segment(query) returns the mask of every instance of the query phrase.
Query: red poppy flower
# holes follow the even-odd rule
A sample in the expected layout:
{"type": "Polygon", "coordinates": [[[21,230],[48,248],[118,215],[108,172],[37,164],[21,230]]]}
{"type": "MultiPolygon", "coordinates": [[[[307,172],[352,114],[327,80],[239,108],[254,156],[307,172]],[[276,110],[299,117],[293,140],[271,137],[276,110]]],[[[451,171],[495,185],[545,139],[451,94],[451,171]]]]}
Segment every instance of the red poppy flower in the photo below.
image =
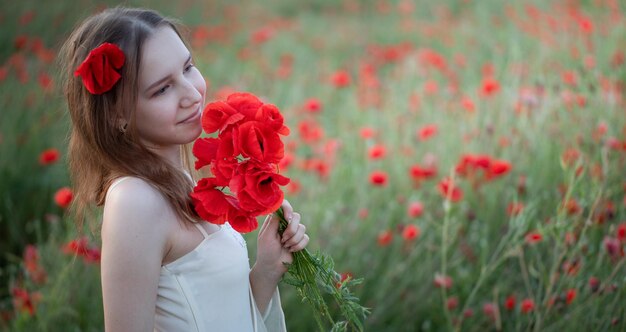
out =
{"type": "Polygon", "coordinates": [[[237,231],[241,233],[246,233],[250,232],[254,230],[258,227],[258,223],[255,216],[243,210],[239,205],[238,201],[232,197],[227,196],[227,198],[231,204],[227,214],[227,218],[230,225],[237,231]]]}
{"type": "Polygon", "coordinates": [[[377,238],[378,245],[382,246],[386,246],[391,242],[393,238],[393,234],[391,231],[387,230],[385,230],[380,233],[377,238]]]}
{"type": "Polygon", "coordinates": [[[421,230],[418,226],[411,224],[404,227],[402,232],[402,236],[406,241],[410,241],[413,240],[421,235],[421,230]]]}
{"type": "Polygon", "coordinates": [[[27,25],[34,19],[35,15],[36,14],[34,10],[29,10],[20,16],[18,21],[21,27],[27,25]]]}
{"type": "Polygon", "coordinates": [[[592,292],[597,292],[599,289],[600,285],[600,281],[597,277],[591,276],[588,281],[588,284],[592,292]]]}
{"type": "Polygon", "coordinates": [[[92,50],[87,57],[76,70],[74,74],[75,77],[81,76],[83,84],[90,93],[97,95],[103,94],[111,89],[121,77],[119,72],[125,61],[125,55],[117,45],[109,43],[105,43],[92,50]]]}
{"type": "Polygon", "coordinates": [[[83,256],[84,261],[88,263],[96,263],[100,262],[101,257],[101,253],[99,249],[100,248],[93,248],[93,247],[88,249],[87,253],[83,256]]]}
{"type": "Polygon", "coordinates": [[[489,180],[506,174],[512,169],[512,165],[507,161],[501,160],[492,160],[490,164],[486,174],[486,178],[489,180]]]}
{"type": "Polygon", "coordinates": [[[463,197],[463,193],[460,188],[457,187],[453,181],[448,178],[444,178],[438,185],[439,192],[443,197],[447,199],[449,198],[451,202],[456,202],[460,201],[463,197]]]}
{"type": "Polygon", "coordinates": [[[360,129],[360,134],[361,138],[366,139],[373,138],[375,135],[376,134],[374,129],[370,127],[364,127],[360,129]]]}
{"type": "Polygon", "coordinates": [[[497,317],[498,308],[496,304],[492,303],[485,303],[483,306],[483,313],[488,317],[492,319],[495,319],[496,315],[497,317]]]}
{"type": "Polygon", "coordinates": [[[235,148],[245,157],[249,157],[267,163],[278,163],[283,158],[284,152],[284,146],[277,132],[265,123],[257,121],[248,121],[237,127],[235,139],[236,144],[235,148]]]}
{"type": "Polygon", "coordinates": [[[216,188],[217,184],[217,180],[214,178],[203,178],[198,182],[190,196],[195,210],[201,218],[212,223],[219,224],[225,223],[227,214],[231,206],[225,194],[216,188]]]}
{"type": "Polygon", "coordinates": [[[24,251],[23,258],[24,265],[29,277],[33,282],[37,284],[41,284],[45,283],[47,278],[47,274],[43,267],[40,264],[39,254],[36,246],[32,245],[27,245],[24,251]]]}
{"type": "Polygon", "coordinates": [[[562,163],[566,165],[566,166],[570,166],[574,164],[580,157],[580,151],[574,148],[567,148],[562,154],[561,159],[562,163]]]}
{"type": "Polygon", "coordinates": [[[520,308],[521,312],[525,314],[529,313],[533,311],[535,307],[535,304],[533,300],[528,298],[523,300],[520,303],[520,308]]]}
{"type": "Polygon", "coordinates": [[[433,80],[427,80],[424,84],[423,90],[424,88],[424,94],[429,95],[433,95],[437,93],[439,89],[437,82],[433,80]]]}
{"type": "Polygon", "coordinates": [[[269,127],[276,132],[281,135],[289,135],[289,128],[284,125],[284,119],[280,111],[275,105],[269,104],[265,104],[260,107],[255,116],[255,120],[264,123],[269,127]]]}
{"type": "Polygon", "coordinates": [[[50,148],[50,149],[45,150],[40,154],[39,159],[39,163],[42,165],[49,165],[54,163],[58,161],[60,154],[58,150],[54,148],[50,148]]]}
{"type": "Polygon", "coordinates": [[[563,203],[563,206],[569,215],[574,215],[580,213],[582,210],[581,206],[578,203],[576,199],[570,198],[570,199],[563,203]]]}
{"type": "Polygon", "coordinates": [[[368,153],[370,159],[379,159],[384,157],[386,153],[386,149],[384,145],[378,144],[369,148],[368,153]]]}
{"type": "Polygon", "coordinates": [[[519,214],[523,211],[524,207],[524,204],[519,202],[512,202],[514,203],[509,203],[507,207],[507,214],[510,216],[515,216],[519,214]]]}
{"type": "Polygon", "coordinates": [[[0,82],[3,82],[6,78],[8,75],[8,70],[7,66],[0,66],[0,82]]]}
{"type": "Polygon", "coordinates": [[[212,133],[221,130],[225,130],[228,126],[236,123],[244,118],[244,115],[240,113],[234,108],[225,102],[217,101],[206,105],[203,111],[201,123],[203,130],[208,133],[212,133]]]}
{"type": "Polygon", "coordinates": [[[620,243],[620,241],[616,238],[606,236],[603,241],[604,247],[608,254],[611,258],[616,258],[624,256],[624,250],[620,243]]]}
{"type": "Polygon", "coordinates": [[[411,166],[409,172],[413,180],[417,181],[427,179],[431,177],[433,177],[437,175],[437,170],[436,168],[432,166],[428,167],[423,167],[418,164],[414,164],[416,165],[411,166]]]}
{"type": "Polygon", "coordinates": [[[481,89],[481,95],[489,97],[490,96],[494,95],[500,89],[500,85],[498,81],[493,78],[487,78],[483,79],[481,89]]]}
{"type": "Polygon", "coordinates": [[[434,279],[434,283],[435,287],[440,288],[444,288],[448,289],[452,287],[452,282],[453,284],[452,278],[448,276],[439,274],[436,274],[434,279]]]}
{"type": "Polygon", "coordinates": [[[332,83],[335,87],[340,88],[348,86],[351,82],[351,78],[349,73],[347,71],[343,70],[339,70],[332,75],[331,80],[332,83]]]}
{"type": "Polygon", "coordinates": [[[229,184],[230,189],[235,193],[240,205],[241,209],[258,215],[271,213],[277,210],[283,202],[284,195],[279,186],[283,186],[289,184],[289,179],[276,173],[274,168],[269,164],[251,159],[247,161],[239,164],[236,171],[229,184]]]}
{"type": "Polygon", "coordinates": [[[96,263],[100,261],[100,252],[99,248],[90,246],[87,237],[82,237],[71,241],[63,245],[61,249],[63,253],[70,255],[80,256],[87,262],[92,263],[96,263]]]}
{"type": "Polygon", "coordinates": [[[469,113],[473,113],[475,110],[475,106],[473,100],[468,97],[463,97],[461,101],[461,104],[465,111],[469,113]]]}
{"type": "Polygon", "coordinates": [[[67,208],[70,204],[71,203],[73,198],[73,194],[70,188],[66,187],[64,187],[56,191],[54,196],[54,200],[57,205],[62,208],[67,208]]]}
{"type": "Polygon", "coordinates": [[[255,44],[261,44],[271,39],[274,34],[274,29],[270,27],[261,27],[252,33],[250,37],[251,42],[255,44]]]}
{"type": "Polygon", "coordinates": [[[541,234],[537,232],[532,232],[528,234],[527,234],[525,238],[525,241],[530,244],[534,244],[540,242],[543,238],[541,234]]]}
{"type": "Polygon", "coordinates": [[[588,18],[584,16],[580,15],[578,18],[578,24],[581,31],[587,34],[589,34],[593,32],[593,22],[588,18]]]}
{"type": "Polygon", "coordinates": [[[464,154],[459,162],[455,168],[456,173],[462,176],[469,176],[475,173],[476,171],[481,169],[485,171],[490,169],[491,163],[491,157],[487,155],[482,155],[464,154]]]}
{"type": "Polygon", "coordinates": [[[626,222],[619,224],[616,230],[616,237],[622,242],[626,242],[626,222]]]}
{"type": "Polygon", "coordinates": [[[211,164],[216,158],[218,148],[220,144],[220,140],[216,138],[198,138],[194,143],[192,150],[193,155],[196,157],[195,165],[195,169],[197,170],[207,165],[211,164]]]}
{"type": "Polygon", "coordinates": [[[311,113],[317,113],[321,111],[322,109],[322,105],[320,101],[316,98],[309,98],[305,103],[305,110],[306,110],[311,113]]]}
{"type": "Polygon", "coordinates": [[[315,142],[319,140],[324,136],[324,132],[322,127],[316,122],[312,120],[303,120],[298,124],[298,128],[299,134],[302,139],[305,143],[311,143],[315,142]]]}
{"type": "Polygon", "coordinates": [[[302,187],[299,181],[295,180],[291,180],[289,184],[287,185],[287,189],[289,193],[294,195],[298,194],[301,190],[302,187]]]}
{"type": "Polygon", "coordinates": [[[247,120],[255,120],[258,111],[261,106],[263,106],[263,102],[259,98],[252,94],[245,92],[236,92],[229,95],[226,100],[226,103],[239,112],[244,115],[247,120]]]}
{"type": "Polygon", "coordinates": [[[12,300],[14,308],[22,312],[25,312],[32,316],[35,312],[36,304],[40,298],[40,293],[28,293],[28,291],[22,288],[14,287],[11,292],[12,294],[12,300]]]}
{"type": "Polygon", "coordinates": [[[576,297],[577,293],[576,289],[568,289],[566,293],[566,304],[569,305],[573,302],[576,297]]]}
{"type": "Polygon", "coordinates": [[[66,254],[78,255],[80,256],[86,254],[88,249],[88,240],[85,236],[80,238],[76,239],[69,242],[62,247],[62,252],[66,254]]]}
{"type": "Polygon", "coordinates": [[[438,131],[438,126],[435,124],[430,124],[421,128],[418,132],[418,138],[423,141],[428,139],[435,135],[438,131]]]}
{"type": "Polygon", "coordinates": [[[504,306],[508,311],[511,311],[515,309],[516,303],[516,299],[515,295],[512,294],[505,299],[504,306]]]}
{"type": "Polygon", "coordinates": [[[423,205],[421,202],[415,201],[416,202],[411,202],[408,207],[407,212],[408,216],[412,218],[416,218],[422,215],[423,213],[423,205]]]}
{"type": "Polygon", "coordinates": [[[495,68],[493,63],[488,62],[488,63],[483,64],[482,69],[481,67],[481,72],[484,78],[485,77],[491,77],[493,76],[495,72],[495,68]]]}
{"type": "Polygon", "coordinates": [[[325,178],[329,175],[331,169],[330,165],[326,161],[316,158],[312,158],[304,161],[303,168],[304,170],[316,172],[320,177],[325,178]]]}
{"type": "Polygon", "coordinates": [[[599,141],[608,131],[608,126],[606,122],[603,121],[598,124],[593,132],[592,137],[595,141],[599,141]]]}
{"type": "Polygon", "coordinates": [[[459,300],[458,297],[454,296],[447,298],[446,305],[448,310],[453,310],[457,308],[459,304],[459,300]]]}
{"type": "Polygon", "coordinates": [[[569,70],[567,71],[562,72],[562,78],[563,82],[567,85],[574,86],[577,84],[577,77],[575,72],[569,70]]]}
{"type": "Polygon", "coordinates": [[[231,178],[238,163],[236,156],[240,153],[235,151],[232,132],[225,132],[220,136],[215,158],[211,164],[211,172],[215,176],[216,186],[227,186],[231,178]]]}
{"type": "Polygon", "coordinates": [[[370,183],[376,186],[384,186],[387,184],[387,180],[388,178],[386,173],[382,171],[373,171],[370,175],[370,183]]]}
{"type": "Polygon", "coordinates": [[[433,67],[442,71],[446,71],[447,67],[446,59],[441,55],[435,51],[430,49],[425,49],[418,54],[419,61],[425,64],[433,67]]]}
{"type": "Polygon", "coordinates": [[[40,86],[44,91],[44,92],[48,92],[52,91],[53,87],[53,81],[51,77],[46,73],[40,73],[38,77],[38,82],[40,86]]]}
{"type": "Polygon", "coordinates": [[[14,40],[14,46],[16,50],[20,50],[24,48],[28,42],[28,37],[24,35],[18,35],[14,40]]]}
{"type": "Polygon", "coordinates": [[[294,154],[290,153],[285,153],[282,159],[281,160],[278,164],[279,170],[285,173],[294,162],[295,158],[294,154]]]}

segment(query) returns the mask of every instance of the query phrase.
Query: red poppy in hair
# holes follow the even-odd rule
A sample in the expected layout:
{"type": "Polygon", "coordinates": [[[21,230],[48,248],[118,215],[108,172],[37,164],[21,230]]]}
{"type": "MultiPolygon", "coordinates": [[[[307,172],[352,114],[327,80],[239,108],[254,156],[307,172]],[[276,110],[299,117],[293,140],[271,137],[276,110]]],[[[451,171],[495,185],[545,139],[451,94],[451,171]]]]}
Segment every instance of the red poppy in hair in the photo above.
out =
{"type": "Polygon", "coordinates": [[[121,77],[118,71],[123,65],[125,61],[125,55],[117,45],[109,43],[104,43],[91,51],[87,57],[76,70],[74,74],[75,77],[81,76],[84,85],[89,92],[96,95],[102,94],[110,90],[117,82],[121,77]]]}

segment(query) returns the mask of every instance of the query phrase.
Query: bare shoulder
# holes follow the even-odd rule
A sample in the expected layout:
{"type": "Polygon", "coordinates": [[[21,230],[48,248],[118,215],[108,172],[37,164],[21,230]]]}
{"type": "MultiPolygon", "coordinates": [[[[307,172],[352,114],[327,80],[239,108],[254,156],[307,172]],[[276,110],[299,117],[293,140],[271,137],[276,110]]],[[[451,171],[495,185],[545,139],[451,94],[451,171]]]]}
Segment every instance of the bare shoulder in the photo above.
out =
{"type": "Polygon", "coordinates": [[[160,215],[159,209],[166,209],[163,205],[166,201],[159,191],[145,180],[134,177],[127,177],[109,190],[105,204],[105,212],[130,209],[123,212],[131,212],[135,211],[142,212],[152,212],[156,215],[160,215]]]}
{"type": "Polygon", "coordinates": [[[155,250],[164,254],[166,248],[168,235],[172,228],[172,212],[169,204],[161,193],[154,187],[147,182],[140,178],[130,177],[122,181],[110,190],[105,201],[102,229],[102,238],[103,244],[120,245],[132,249],[155,250]]]}
{"type": "Polygon", "coordinates": [[[136,178],[126,178],[110,190],[105,203],[101,236],[102,237],[101,276],[106,330],[152,330],[156,298],[161,267],[168,245],[168,236],[171,232],[172,220],[168,220],[170,209],[165,198],[158,190],[142,179],[136,178]]]}

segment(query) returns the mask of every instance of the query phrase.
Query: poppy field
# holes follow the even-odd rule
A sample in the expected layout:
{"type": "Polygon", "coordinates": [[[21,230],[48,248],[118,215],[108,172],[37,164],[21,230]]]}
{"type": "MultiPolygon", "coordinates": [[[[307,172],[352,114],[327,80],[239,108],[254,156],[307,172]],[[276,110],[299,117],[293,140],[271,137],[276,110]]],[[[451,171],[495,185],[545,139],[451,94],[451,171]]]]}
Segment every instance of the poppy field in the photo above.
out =
{"type": "MultiPolygon", "coordinates": [[[[363,278],[352,291],[371,312],[365,322],[365,331],[626,331],[626,3],[620,0],[482,1],[337,0],[240,2],[180,1],[129,2],[131,6],[149,7],[183,22],[196,65],[207,81],[207,102],[221,100],[233,92],[248,91],[279,108],[290,130],[279,172],[292,180],[284,188],[286,198],[300,214],[311,238],[308,249],[329,254],[343,278],[363,278]]],[[[48,2],[26,1],[0,4],[0,291],[0,331],[103,331],[103,322],[99,275],[99,232],[97,220],[77,231],[69,211],[73,197],[66,161],[69,118],[61,88],[57,51],[74,26],[86,16],[117,3],[85,0],[48,2]]],[[[279,284],[288,331],[317,331],[312,314],[290,285],[279,284]]],[[[245,234],[253,264],[257,231],[245,234]]]]}

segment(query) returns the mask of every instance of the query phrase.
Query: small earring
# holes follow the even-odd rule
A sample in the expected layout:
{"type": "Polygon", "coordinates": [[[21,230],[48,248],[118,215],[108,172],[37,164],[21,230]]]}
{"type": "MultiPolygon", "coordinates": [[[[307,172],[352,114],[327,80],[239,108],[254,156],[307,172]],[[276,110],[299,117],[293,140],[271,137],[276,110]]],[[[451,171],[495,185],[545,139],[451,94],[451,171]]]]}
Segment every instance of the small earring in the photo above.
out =
{"type": "Polygon", "coordinates": [[[121,124],[119,128],[120,132],[125,133],[127,129],[128,125],[128,123],[124,123],[122,126],[121,124]]]}

